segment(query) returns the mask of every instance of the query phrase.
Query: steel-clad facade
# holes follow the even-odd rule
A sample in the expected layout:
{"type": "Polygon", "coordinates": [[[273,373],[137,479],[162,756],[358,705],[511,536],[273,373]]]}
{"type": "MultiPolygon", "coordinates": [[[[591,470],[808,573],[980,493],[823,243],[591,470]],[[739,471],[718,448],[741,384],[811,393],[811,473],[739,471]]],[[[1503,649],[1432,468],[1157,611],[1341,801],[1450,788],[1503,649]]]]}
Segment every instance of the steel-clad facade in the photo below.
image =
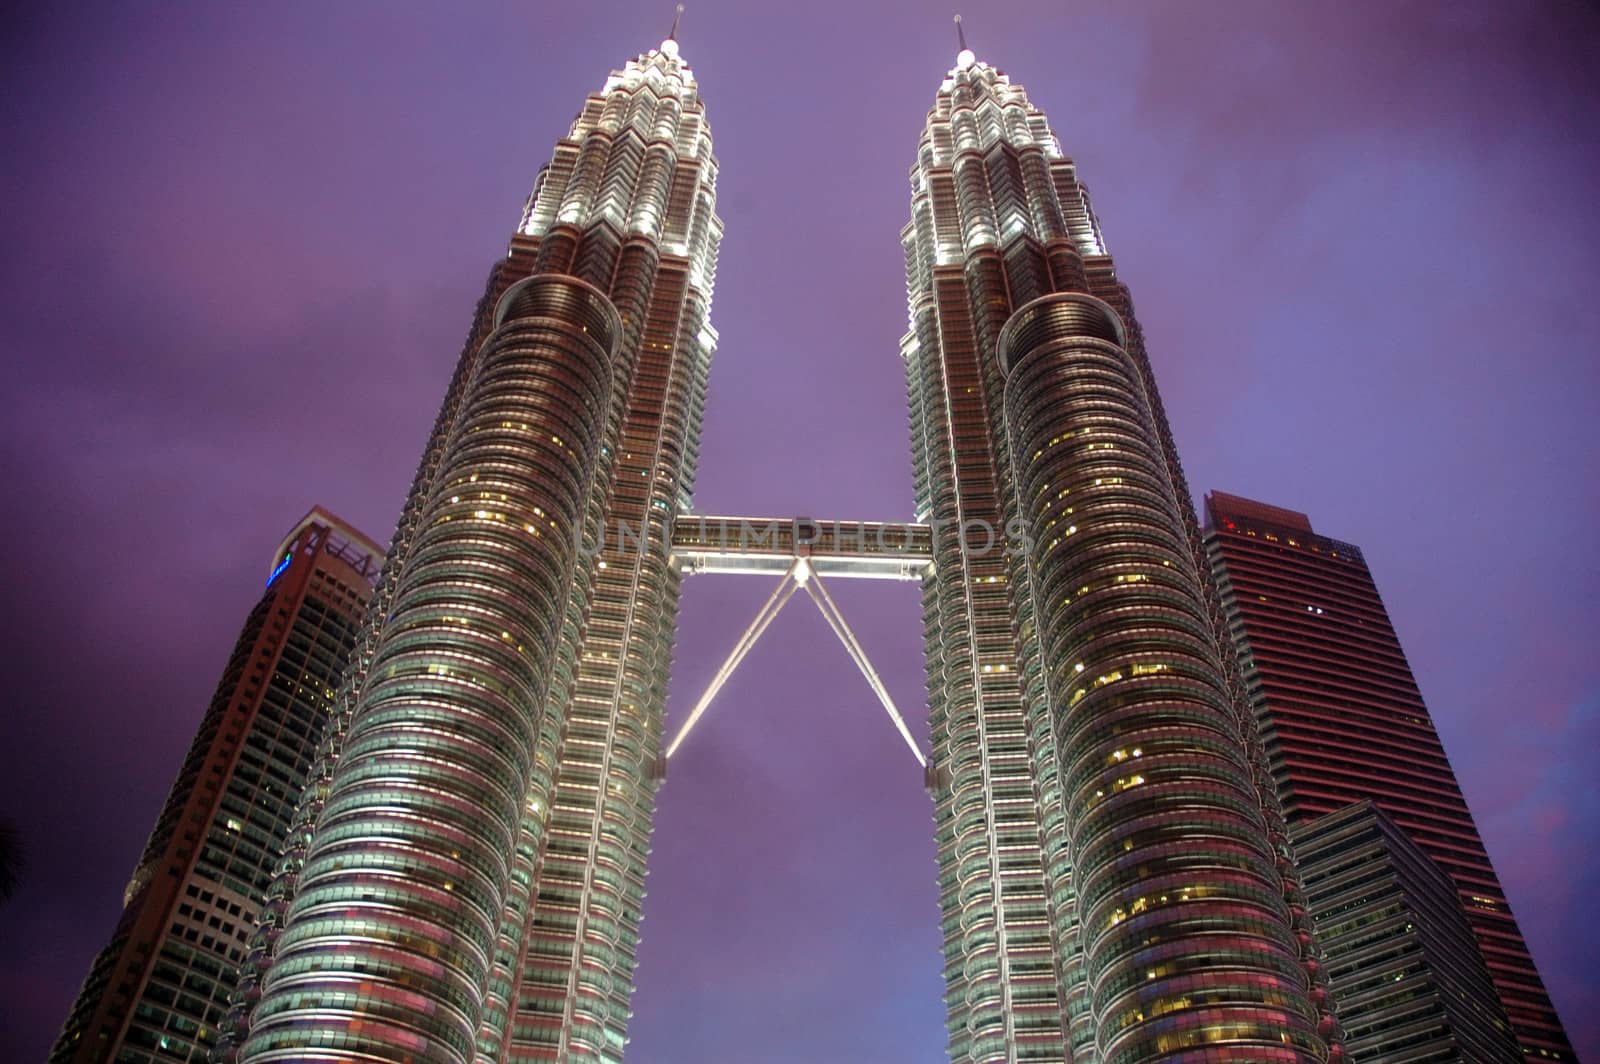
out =
{"type": "Polygon", "coordinates": [[[505,260],[495,266],[400,520],[374,605],[243,975],[222,1057],[242,1060],[379,1059],[450,1062],[620,1059],[625,1036],[679,577],[669,562],[670,519],[688,504],[714,332],[707,321],[721,224],[715,213],[716,164],[695,79],[672,38],[613,74],[587,103],[539,177],[505,260]],[[624,524],[644,536],[620,543],[601,532],[624,524]]]}
{"type": "Polygon", "coordinates": [[[868,522],[794,522],[787,548],[716,543],[689,508],[714,333],[708,320],[721,226],[715,212],[716,163],[695,79],[671,38],[614,73],[585,106],[539,177],[505,259],[494,267],[414,482],[246,959],[220,1055],[225,1061],[616,1062],[626,1047],[651,819],[664,764],[662,727],[681,576],[690,571],[780,573],[827,603],[824,574],[922,579],[931,749],[925,780],[933,798],[950,1060],[1076,1064],[1347,1060],[1293,857],[1270,748],[1265,745],[1131,302],[1074,166],[1020,86],[964,49],[938,89],[911,168],[911,221],[903,230],[910,326],[901,343],[910,409],[916,512],[899,547],[867,546],[868,522]]]}
{"type": "Polygon", "coordinates": [[[1309,923],[1255,732],[1239,688],[1200,551],[1199,531],[1125,286],[1119,282],[1077,171],[1021,88],[965,49],[937,92],[912,171],[912,221],[904,230],[911,326],[902,343],[909,385],[919,518],[934,527],[934,569],[924,595],[950,1055],[956,1061],[1071,1061],[1109,1064],[1177,1060],[1317,1061],[1342,1055],[1310,943],[1309,923]],[[1006,530],[992,542],[975,529],[1006,530]]]}

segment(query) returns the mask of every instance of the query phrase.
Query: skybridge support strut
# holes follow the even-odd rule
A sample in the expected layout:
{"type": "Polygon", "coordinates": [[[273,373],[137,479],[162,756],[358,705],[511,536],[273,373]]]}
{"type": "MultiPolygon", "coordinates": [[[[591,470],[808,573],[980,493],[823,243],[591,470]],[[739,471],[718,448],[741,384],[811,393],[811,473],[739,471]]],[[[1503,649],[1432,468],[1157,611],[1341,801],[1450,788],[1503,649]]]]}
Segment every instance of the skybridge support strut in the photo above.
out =
{"type": "Polygon", "coordinates": [[[745,657],[800,586],[796,578],[796,570],[805,563],[798,558],[781,579],[726,659],[666,750],[663,759],[672,757],[718,693],[745,657]]]}
{"type": "Polygon", "coordinates": [[[820,578],[814,575],[803,586],[858,667],[889,716],[891,721],[920,765],[926,768],[927,760],[917,745],[886,687],[872,665],[869,658],[820,578]]]}
{"type": "Polygon", "coordinates": [[[665,778],[667,761],[674,755],[740,664],[796,592],[804,588],[865,679],[919,765],[926,770],[927,762],[887,689],[858,639],[806,556],[796,556],[774,589],[745,630],[655,765],[652,774],[658,783],[665,778]]]}

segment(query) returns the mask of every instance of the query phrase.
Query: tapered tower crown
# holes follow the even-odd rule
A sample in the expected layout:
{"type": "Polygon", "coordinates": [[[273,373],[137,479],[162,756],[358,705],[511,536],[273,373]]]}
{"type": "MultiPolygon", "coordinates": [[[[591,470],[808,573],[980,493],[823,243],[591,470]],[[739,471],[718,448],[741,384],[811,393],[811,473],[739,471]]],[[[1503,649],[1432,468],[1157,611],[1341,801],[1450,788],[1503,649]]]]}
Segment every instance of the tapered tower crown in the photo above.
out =
{"type": "Polygon", "coordinates": [[[1224,670],[1209,588],[1196,568],[1199,536],[1126,288],[1118,280],[1076,169],[1021,86],[971,52],[958,20],[959,53],[930,110],[912,173],[911,221],[903,231],[911,329],[902,340],[911,404],[919,518],[935,526],[1005,528],[1010,549],[985,552],[952,535],[934,542],[938,581],[924,593],[933,755],[941,885],[951,1059],[1143,1064],[1179,1059],[1204,1042],[1228,1042],[1249,1059],[1301,1064],[1337,1059],[1323,1039],[1337,1029],[1305,992],[1314,963],[1304,952],[1280,821],[1259,799],[1267,778],[1254,750],[1253,722],[1224,670]],[[1220,952],[1237,971],[1211,971],[1220,952]]]}

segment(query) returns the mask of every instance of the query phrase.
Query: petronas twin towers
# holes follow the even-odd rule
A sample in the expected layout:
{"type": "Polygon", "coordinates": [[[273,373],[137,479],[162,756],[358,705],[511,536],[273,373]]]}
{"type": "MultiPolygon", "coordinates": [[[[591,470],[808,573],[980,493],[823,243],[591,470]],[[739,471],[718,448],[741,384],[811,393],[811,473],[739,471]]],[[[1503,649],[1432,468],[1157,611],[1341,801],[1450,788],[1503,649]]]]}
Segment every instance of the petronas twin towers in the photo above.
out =
{"type": "Polygon", "coordinates": [[[592,94],[536,183],[506,258],[494,267],[424,454],[229,1015],[221,1059],[473,1062],[622,1060],[655,795],[664,776],[663,721],[681,575],[721,554],[813,588],[824,574],[869,575],[885,559],[922,584],[950,1059],[957,1061],[1317,1061],[1341,1059],[1271,783],[1205,571],[1200,535],[1126,289],[1118,280],[1075,168],[1021,88],[964,48],[942,83],[918,145],[905,247],[911,326],[904,339],[918,515],[897,537],[799,534],[731,544],[687,518],[715,334],[708,319],[722,225],[715,212],[716,163],[698,85],[670,36],[592,94]]]}

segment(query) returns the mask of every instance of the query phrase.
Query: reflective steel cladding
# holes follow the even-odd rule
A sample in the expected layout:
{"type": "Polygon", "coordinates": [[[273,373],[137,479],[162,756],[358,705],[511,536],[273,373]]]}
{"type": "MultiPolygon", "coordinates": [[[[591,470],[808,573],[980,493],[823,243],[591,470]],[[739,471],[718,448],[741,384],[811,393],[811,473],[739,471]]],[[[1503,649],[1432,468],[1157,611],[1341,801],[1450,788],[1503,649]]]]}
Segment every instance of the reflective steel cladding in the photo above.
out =
{"type": "Polygon", "coordinates": [[[370,1059],[448,1061],[619,1060],[625,1037],[678,583],[668,558],[670,518],[688,505],[714,332],[707,321],[721,224],[715,213],[716,163],[696,81],[671,39],[617,71],[587,102],[536,183],[507,256],[493,271],[400,520],[369,624],[296,822],[232,1015],[226,1055],[247,1060],[370,1059]],[[595,542],[602,519],[650,529],[642,545],[595,542]]]}
{"type": "MultiPolygon", "coordinates": [[[[223,1055],[244,1060],[618,1061],[624,1047],[678,584],[667,530],[688,504],[714,333],[706,322],[721,226],[713,210],[716,167],[696,83],[672,39],[618,71],[586,105],[539,180],[507,258],[494,269],[401,520],[377,596],[248,958],[223,1055]],[[595,542],[597,528],[648,525],[644,545],[595,542]]],[[[912,328],[904,340],[920,519],[933,527],[933,571],[923,582],[950,1052],[955,1061],[1316,1061],[1342,1059],[1267,765],[1203,561],[1200,536],[1125,287],[1118,282],[1076,171],[1020,88],[965,49],[940,88],[919,145],[905,245],[912,328]]]]}
{"type": "Polygon", "coordinates": [[[1286,832],[1203,560],[1199,531],[1136,321],[1076,169],[1020,86],[964,48],[929,111],[912,174],[912,220],[903,232],[911,326],[904,340],[920,518],[941,529],[924,598],[950,1054],[955,1061],[1070,1061],[1118,1064],[1164,1060],[1314,1061],[1343,1058],[1312,953],[1304,898],[1294,880],[1286,832]],[[1004,548],[968,530],[1006,529],[1004,548]]]}

